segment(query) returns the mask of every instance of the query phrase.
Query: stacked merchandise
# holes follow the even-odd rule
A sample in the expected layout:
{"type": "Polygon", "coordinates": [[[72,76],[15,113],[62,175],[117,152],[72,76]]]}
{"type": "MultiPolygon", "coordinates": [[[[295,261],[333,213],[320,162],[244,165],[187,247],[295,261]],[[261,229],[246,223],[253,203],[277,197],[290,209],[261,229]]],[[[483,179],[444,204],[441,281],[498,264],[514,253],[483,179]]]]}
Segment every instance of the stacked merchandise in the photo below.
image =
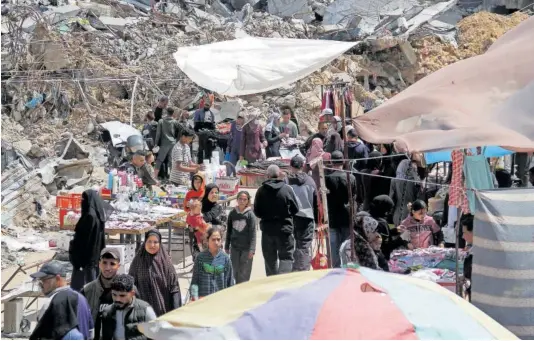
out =
{"type": "MultiPolygon", "coordinates": [[[[389,266],[390,272],[406,274],[416,277],[435,281],[437,283],[450,289],[455,287],[456,254],[455,249],[447,248],[441,248],[433,246],[426,249],[406,250],[395,250],[391,255],[389,266]]],[[[463,263],[467,255],[466,251],[460,251],[458,256],[459,268],[460,273],[463,273],[463,263]]]]}
{"type": "Polygon", "coordinates": [[[282,170],[289,171],[289,165],[287,162],[280,160],[263,160],[261,161],[257,161],[253,163],[247,165],[246,169],[243,169],[238,172],[240,174],[247,174],[266,175],[266,171],[269,166],[274,164],[278,166],[282,170]]]}

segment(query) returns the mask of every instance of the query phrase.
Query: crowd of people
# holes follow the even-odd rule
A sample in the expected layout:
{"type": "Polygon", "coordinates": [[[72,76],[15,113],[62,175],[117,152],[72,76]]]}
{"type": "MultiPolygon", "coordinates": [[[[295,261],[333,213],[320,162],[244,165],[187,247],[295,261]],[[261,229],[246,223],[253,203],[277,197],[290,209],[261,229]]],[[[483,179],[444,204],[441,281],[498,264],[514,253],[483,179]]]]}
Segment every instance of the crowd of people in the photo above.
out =
{"type": "MultiPolygon", "coordinates": [[[[316,133],[300,128],[289,108],[271,115],[266,126],[262,127],[257,116],[239,115],[233,123],[226,151],[234,165],[241,159],[250,163],[262,159],[263,148],[267,157],[280,156],[280,139],[304,134],[308,136],[298,155],[290,159],[289,172],[284,172],[274,163],[267,168],[266,179],[258,189],[253,202],[249,192],[241,191],[236,195],[237,203],[229,213],[219,202],[219,187],[212,183],[206,184],[201,165],[211,154],[210,140],[197,134],[204,129],[214,129],[215,118],[210,109],[211,99],[206,99],[193,116],[193,126],[189,126],[187,111],[177,115],[173,109],[167,107],[168,99],[163,97],[159,102],[154,113],[149,114],[142,132],[147,136],[153,133],[152,152],[136,152],[126,167],[140,175],[145,185],[157,185],[167,174],[171,183],[190,187],[184,202],[194,263],[189,295],[193,301],[240,283],[249,281],[256,249],[257,221],[261,230],[261,245],[267,276],[311,269],[313,255],[312,244],[319,226],[325,222],[321,192],[326,192],[329,233],[332,266],[337,268],[352,261],[376,270],[389,271],[388,262],[393,250],[426,248],[431,245],[445,247],[441,225],[427,214],[427,195],[420,182],[429,175],[420,155],[397,155],[391,145],[373,145],[359,139],[349,121],[343,132],[341,120],[328,109],[323,110],[316,133]],[[199,153],[195,163],[191,145],[195,135],[199,136],[199,153]],[[319,162],[324,164],[324,183],[320,177],[319,162]],[[354,242],[351,246],[350,226],[353,226],[354,242]],[[348,152],[348,159],[343,155],[346,147],[348,152]],[[344,166],[351,161],[349,170],[344,166]]],[[[31,276],[39,282],[42,292],[49,299],[41,310],[31,339],[145,339],[137,327],[183,305],[178,276],[167,251],[161,246],[162,236],[157,230],[148,231],[130,266],[128,273],[118,274],[121,264],[120,253],[112,247],[106,247],[104,228],[109,210],[96,191],[88,190],[82,194],[81,213],[69,251],[73,271],[70,287],[67,283],[67,267],[60,261],[51,261],[31,276]]],[[[461,219],[463,239],[468,251],[472,245],[473,215],[465,214],[461,219]]],[[[465,278],[470,279],[472,259],[470,254],[465,263],[465,278]]],[[[534,167],[530,175],[534,186],[534,167]]]]}

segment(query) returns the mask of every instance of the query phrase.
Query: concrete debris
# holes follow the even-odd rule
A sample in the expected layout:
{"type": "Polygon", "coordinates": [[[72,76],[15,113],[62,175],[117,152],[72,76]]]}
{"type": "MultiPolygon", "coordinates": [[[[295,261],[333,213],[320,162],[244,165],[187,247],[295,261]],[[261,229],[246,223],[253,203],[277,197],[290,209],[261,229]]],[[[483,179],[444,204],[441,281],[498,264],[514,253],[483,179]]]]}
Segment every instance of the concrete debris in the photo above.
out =
{"type": "Polygon", "coordinates": [[[270,14],[285,18],[286,17],[305,20],[303,22],[309,23],[315,19],[314,13],[311,6],[308,4],[308,0],[268,0],[268,10],[270,14]]]}

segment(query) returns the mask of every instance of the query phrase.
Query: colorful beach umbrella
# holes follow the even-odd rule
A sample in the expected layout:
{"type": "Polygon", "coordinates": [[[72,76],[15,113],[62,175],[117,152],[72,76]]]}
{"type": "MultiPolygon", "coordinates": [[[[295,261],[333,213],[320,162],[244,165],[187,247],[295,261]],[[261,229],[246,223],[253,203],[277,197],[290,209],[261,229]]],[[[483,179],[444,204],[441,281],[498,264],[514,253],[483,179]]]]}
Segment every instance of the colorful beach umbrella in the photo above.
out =
{"type": "Polygon", "coordinates": [[[147,337],[154,339],[287,339],[291,340],[306,339],[370,339],[425,340],[517,339],[517,337],[465,300],[432,282],[405,276],[376,271],[365,268],[353,269],[340,269],[300,272],[270,277],[240,284],[163,315],[155,321],[138,326],[147,337]]]}

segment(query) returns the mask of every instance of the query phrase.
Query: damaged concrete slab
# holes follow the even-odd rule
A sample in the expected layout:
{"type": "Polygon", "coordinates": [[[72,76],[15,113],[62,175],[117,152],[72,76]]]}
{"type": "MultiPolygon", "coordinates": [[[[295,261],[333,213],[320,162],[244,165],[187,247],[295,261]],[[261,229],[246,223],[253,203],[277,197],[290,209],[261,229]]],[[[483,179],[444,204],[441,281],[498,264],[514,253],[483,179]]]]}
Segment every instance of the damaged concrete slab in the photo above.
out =
{"type": "Polygon", "coordinates": [[[293,18],[300,19],[304,20],[304,22],[309,23],[315,19],[312,9],[307,0],[268,0],[268,6],[267,6],[269,13],[277,16],[293,18]]]}

